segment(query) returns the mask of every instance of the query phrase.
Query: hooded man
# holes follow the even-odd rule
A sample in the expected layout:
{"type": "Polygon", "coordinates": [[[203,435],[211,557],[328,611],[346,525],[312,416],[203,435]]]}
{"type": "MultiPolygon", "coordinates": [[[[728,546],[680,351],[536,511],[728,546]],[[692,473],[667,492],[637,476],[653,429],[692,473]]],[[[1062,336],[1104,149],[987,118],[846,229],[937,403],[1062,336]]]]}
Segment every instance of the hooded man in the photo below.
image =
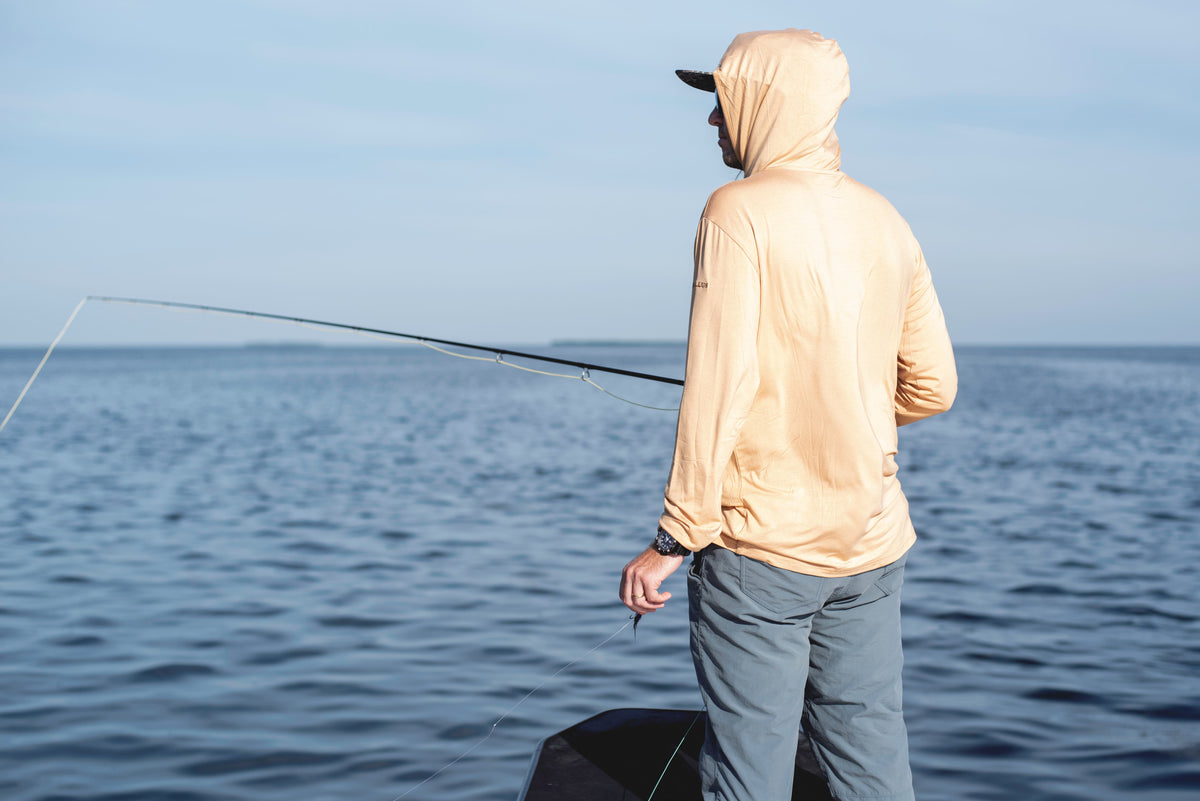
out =
{"type": "Polygon", "coordinates": [[[836,42],[809,31],[789,29],[736,36],[714,73],[678,72],[683,81],[717,95],[711,118],[726,165],[741,169],[745,177],[720,187],[710,196],[697,230],[685,384],[659,534],[653,544],[624,568],[619,594],[634,613],[653,613],[671,596],[657,589],[689,553],[695,554],[688,578],[692,653],[709,720],[700,771],[707,801],[782,801],[790,798],[799,729],[803,726],[835,799],[913,799],[901,697],[900,589],[907,552],[916,538],[896,473],[897,427],[949,409],[957,390],[953,353],[928,267],[906,222],[882,196],[842,173],[834,122],[849,91],[847,62],[836,42]]]}

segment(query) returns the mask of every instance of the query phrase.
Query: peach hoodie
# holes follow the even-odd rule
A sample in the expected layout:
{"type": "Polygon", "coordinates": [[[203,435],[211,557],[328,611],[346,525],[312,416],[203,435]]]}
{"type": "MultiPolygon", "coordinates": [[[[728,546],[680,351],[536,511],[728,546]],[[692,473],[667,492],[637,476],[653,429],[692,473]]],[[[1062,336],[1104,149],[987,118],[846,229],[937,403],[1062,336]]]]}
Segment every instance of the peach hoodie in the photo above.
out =
{"type": "Polygon", "coordinates": [[[744,166],[745,178],[723,185],[711,195],[698,226],[685,382],[661,527],[692,551],[713,543],[779,567],[819,576],[852,575],[894,562],[915,542],[915,535],[896,473],[897,427],[949,409],[956,393],[956,373],[951,345],[928,267],[906,222],[882,196],[842,173],[834,122],[849,91],[848,65],[837,43],[811,31],[790,30],[739,34],[713,74],[732,143],[744,166]]]}

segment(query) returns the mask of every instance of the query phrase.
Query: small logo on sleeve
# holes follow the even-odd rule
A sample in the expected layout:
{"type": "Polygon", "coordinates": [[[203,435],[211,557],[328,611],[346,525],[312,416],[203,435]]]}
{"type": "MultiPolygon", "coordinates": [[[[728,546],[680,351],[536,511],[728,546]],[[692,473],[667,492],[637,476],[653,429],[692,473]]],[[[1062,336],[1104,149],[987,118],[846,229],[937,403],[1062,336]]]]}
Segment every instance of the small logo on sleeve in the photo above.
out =
{"type": "Polygon", "coordinates": [[[708,288],[708,282],[704,281],[698,281],[693,285],[698,288],[708,288]]]}

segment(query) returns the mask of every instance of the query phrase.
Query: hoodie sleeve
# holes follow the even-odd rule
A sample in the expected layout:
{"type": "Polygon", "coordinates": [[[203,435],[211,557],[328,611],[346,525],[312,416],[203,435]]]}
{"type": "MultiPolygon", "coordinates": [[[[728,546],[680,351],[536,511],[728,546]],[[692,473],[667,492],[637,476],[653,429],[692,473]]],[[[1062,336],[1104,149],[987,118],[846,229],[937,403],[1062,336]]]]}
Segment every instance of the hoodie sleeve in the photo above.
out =
{"type": "Polygon", "coordinates": [[[917,265],[906,310],[898,356],[897,388],[894,401],[896,424],[900,426],[949,410],[955,398],[957,389],[957,376],[953,352],[942,312],[923,253],[918,250],[917,265]]]}
{"type": "Polygon", "coordinates": [[[701,219],[695,246],[695,266],[685,380],[677,428],[675,448],[660,526],[689,550],[698,551],[718,538],[722,524],[722,478],[730,461],[740,430],[748,415],[759,384],[757,338],[760,304],[760,285],[757,267],[738,243],[707,217],[701,219]]]}

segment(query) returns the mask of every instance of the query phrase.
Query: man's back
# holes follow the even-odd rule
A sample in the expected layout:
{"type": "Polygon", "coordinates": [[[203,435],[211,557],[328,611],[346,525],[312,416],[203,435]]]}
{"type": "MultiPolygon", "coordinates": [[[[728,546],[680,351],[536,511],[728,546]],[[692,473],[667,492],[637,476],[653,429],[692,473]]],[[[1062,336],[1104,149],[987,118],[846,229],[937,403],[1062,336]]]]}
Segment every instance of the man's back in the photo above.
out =
{"type": "Polygon", "coordinates": [[[955,389],[954,357],[922,254],[906,223],[883,197],[842,173],[834,122],[849,87],[837,45],[812,34],[801,49],[794,45],[799,31],[748,35],[745,46],[731,45],[716,79],[726,83],[724,118],[747,178],[724,185],[711,195],[698,229],[686,387],[662,527],[690,547],[716,542],[737,553],[794,571],[821,576],[852,575],[896,561],[916,539],[896,474],[896,425],[949,408],[955,389]]]}

